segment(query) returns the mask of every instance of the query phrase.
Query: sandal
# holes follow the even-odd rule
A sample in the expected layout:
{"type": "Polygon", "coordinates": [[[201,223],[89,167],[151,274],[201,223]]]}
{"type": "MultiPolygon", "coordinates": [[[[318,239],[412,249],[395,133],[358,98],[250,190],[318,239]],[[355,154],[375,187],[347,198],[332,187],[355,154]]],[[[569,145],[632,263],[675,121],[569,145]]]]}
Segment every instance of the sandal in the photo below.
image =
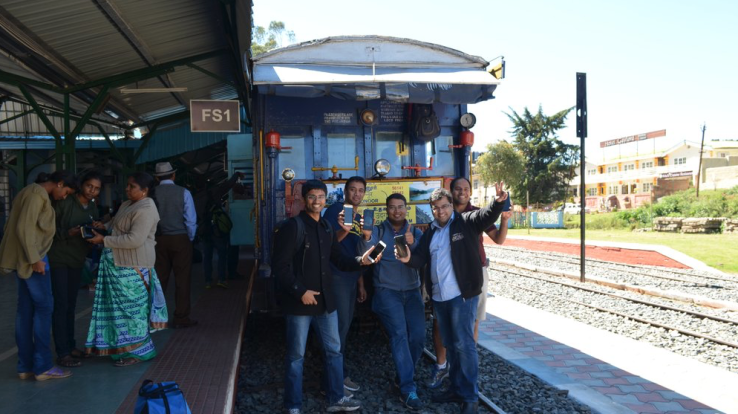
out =
{"type": "Polygon", "coordinates": [[[82,365],[82,362],[76,359],[74,359],[71,355],[67,355],[59,358],[58,357],[56,361],[58,365],[64,367],[68,368],[79,367],[82,365]]]}
{"type": "Polygon", "coordinates": [[[134,358],[124,358],[117,361],[113,364],[116,367],[124,367],[133,365],[137,364],[142,361],[141,360],[134,358]]]}
{"type": "Polygon", "coordinates": [[[35,375],[36,381],[45,381],[49,379],[60,379],[69,377],[73,374],[70,371],[62,369],[56,366],[52,367],[52,368],[41,374],[35,375]]]}
{"type": "Polygon", "coordinates": [[[76,348],[70,352],[70,355],[75,358],[88,358],[92,357],[92,354],[86,353],[83,351],[76,348]]]}

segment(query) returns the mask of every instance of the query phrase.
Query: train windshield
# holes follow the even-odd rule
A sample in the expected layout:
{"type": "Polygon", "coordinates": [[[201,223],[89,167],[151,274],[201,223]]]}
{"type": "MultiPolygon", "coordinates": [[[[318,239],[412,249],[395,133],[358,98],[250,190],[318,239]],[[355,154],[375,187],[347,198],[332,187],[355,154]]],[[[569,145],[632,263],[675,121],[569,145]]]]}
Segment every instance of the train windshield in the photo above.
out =
{"type": "Polygon", "coordinates": [[[392,166],[387,177],[402,177],[403,173],[402,166],[410,164],[409,159],[409,150],[407,144],[404,139],[404,134],[401,132],[376,132],[375,151],[376,159],[382,158],[388,160],[392,166]]]}

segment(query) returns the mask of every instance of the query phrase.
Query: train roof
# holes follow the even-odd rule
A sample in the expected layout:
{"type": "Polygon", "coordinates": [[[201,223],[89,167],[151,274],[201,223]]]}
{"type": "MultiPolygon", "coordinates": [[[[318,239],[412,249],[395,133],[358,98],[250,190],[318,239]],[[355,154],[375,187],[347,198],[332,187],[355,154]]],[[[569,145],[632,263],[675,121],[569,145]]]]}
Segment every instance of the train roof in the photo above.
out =
{"type": "Polygon", "coordinates": [[[253,83],[261,94],[301,97],[331,96],[351,100],[385,99],[417,103],[430,103],[435,102],[455,104],[472,103],[492,99],[493,93],[500,81],[487,70],[489,62],[482,58],[443,46],[410,39],[381,36],[339,36],[310,41],[274,50],[253,58],[253,83]]]}

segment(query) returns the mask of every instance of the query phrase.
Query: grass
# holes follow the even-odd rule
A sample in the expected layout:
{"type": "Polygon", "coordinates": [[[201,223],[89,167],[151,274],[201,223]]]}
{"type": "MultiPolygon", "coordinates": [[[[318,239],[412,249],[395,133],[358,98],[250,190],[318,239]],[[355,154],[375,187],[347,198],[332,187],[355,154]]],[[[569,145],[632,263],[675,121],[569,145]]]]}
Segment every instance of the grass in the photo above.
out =
{"type": "MultiPolygon", "coordinates": [[[[728,273],[738,273],[738,234],[693,234],[646,232],[633,232],[629,230],[586,230],[586,240],[623,242],[662,245],[670,247],[705,263],[710,266],[728,273]]],[[[531,229],[529,234],[527,229],[510,229],[508,234],[513,235],[566,238],[580,239],[580,229],[575,229],[531,229]]]]}

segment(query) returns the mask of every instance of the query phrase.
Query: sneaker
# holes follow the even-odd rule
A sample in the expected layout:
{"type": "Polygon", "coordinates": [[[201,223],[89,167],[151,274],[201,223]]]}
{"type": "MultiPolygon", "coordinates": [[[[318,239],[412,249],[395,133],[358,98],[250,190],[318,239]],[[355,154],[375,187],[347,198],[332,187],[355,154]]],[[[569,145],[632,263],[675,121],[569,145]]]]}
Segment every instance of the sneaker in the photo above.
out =
{"type": "Polygon", "coordinates": [[[422,408],[422,404],[416,393],[417,392],[411,392],[407,394],[402,394],[400,397],[400,401],[408,408],[412,410],[418,410],[422,408]]]}
{"type": "Polygon", "coordinates": [[[357,400],[351,399],[344,397],[335,403],[331,405],[327,408],[327,412],[345,412],[356,411],[361,407],[361,403],[357,400]]]}
{"type": "Polygon", "coordinates": [[[36,381],[45,381],[49,379],[59,379],[66,378],[72,376],[71,371],[60,368],[60,367],[55,366],[41,374],[35,375],[36,381]]]}
{"type": "Polygon", "coordinates": [[[357,392],[360,388],[360,386],[353,382],[350,378],[351,377],[346,377],[344,381],[344,388],[350,391],[357,392]]]}
{"type": "Polygon", "coordinates": [[[427,387],[431,389],[438,389],[442,384],[444,379],[448,378],[449,374],[448,367],[444,369],[439,369],[434,364],[434,369],[433,374],[431,380],[426,383],[427,387]]]}
{"type": "Polygon", "coordinates": [[[286,414],[301,414],[301,410],[297,408],[293,408],[291,409],[285,409],[284,412],[286,414]]]}
{"type": "MultiPolygon", "coordinates": [[[[350,399],[354,397],[354,394],[348,390],[344,388],[344,397],[350,399]]],[[[323,396],[326,396],[326,391],[324,390],[320,390],[320,394],[323,396]]]]}
{"type": "Polygon", "coordinates": [[[217,286],[224,289],[228,289],[229,287],[227,283],[227,282],[222,281],[217,283],[217,286]]]}
{"type": "Polygon", "coordinates": [[[18,375],[19,379],[24,380],[32,379],[35,376],[33,372],[19,372],[18,375]]]}

